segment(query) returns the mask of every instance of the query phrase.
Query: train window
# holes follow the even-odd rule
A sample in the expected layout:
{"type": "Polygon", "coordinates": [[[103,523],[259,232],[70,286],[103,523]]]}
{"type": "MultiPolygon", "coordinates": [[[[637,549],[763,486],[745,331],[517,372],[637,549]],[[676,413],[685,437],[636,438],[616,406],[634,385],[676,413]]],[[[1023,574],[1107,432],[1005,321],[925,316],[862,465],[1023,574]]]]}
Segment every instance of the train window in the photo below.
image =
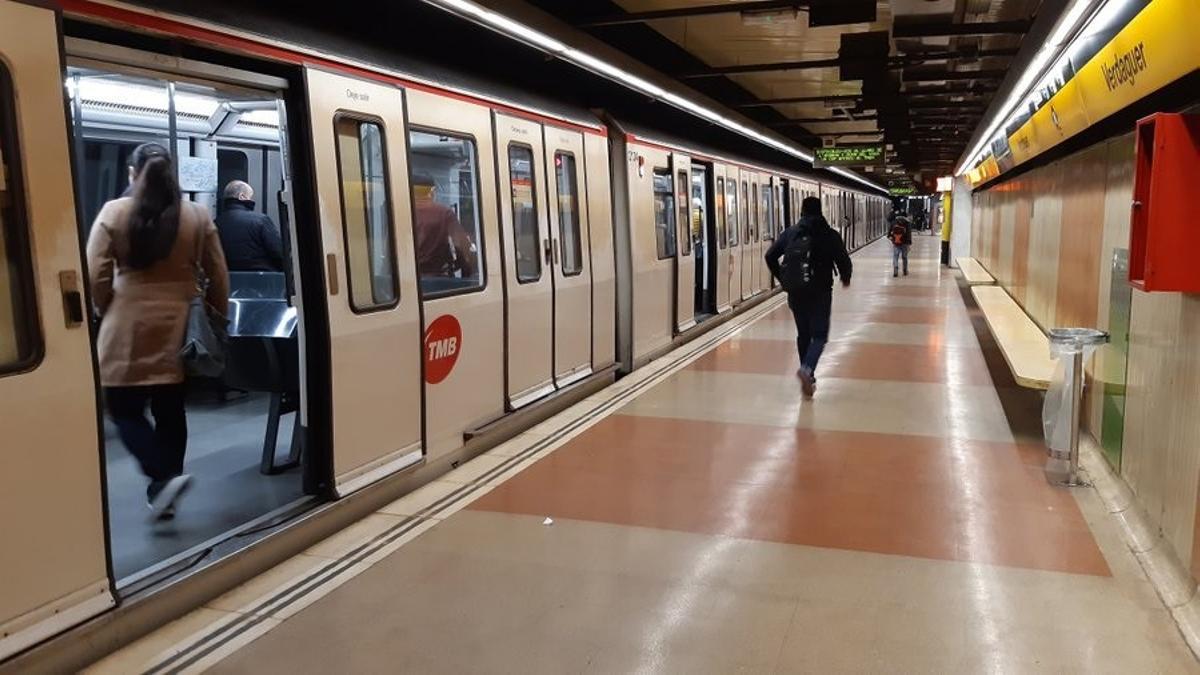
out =
{"type": "Polygon", "coordinates": [[[741,211],[742,237],[742,241],[746,243],[750,243],[751,235],[750,208],[751,203],[749,192],[748,183],[742,180],[741,187],[741,211]]]}
{"type": "Polygon", "coordinates": [[[775,217],[773,191],[770,185],[764,185],[762,188],[762,198],[763,226],[762,228],[763,238],[767,240],[773,240],[775,236],[776,219],[775,217]]]}
{"type": "Polygon", "coordinates": [[[691,220],[688,214],[691,201],[688,195],[690,182],[686,171],[678,171],[676,184],[678,191],[677,205],[679,213],[678,225],[682,231],[681,242],[683,256],[691,255],[692,241],[691,228],[689,224],[691,220]]]}
{"type": "Polygon", "coordinates": [[[665,169],[655,169],[653,173],[654,215],[657,256],[659,260],[672,258],[676,255],[675,199],[671,173],[665,169]]]}
{"type": "Polygon", "coordinates": [[[557,152],[555,158],[556,181],[559,206],[559,218],[560,240],[562,259],[561,268],[563,276],[573,276],[582,272],[582,247],[580,230],[579,201],[577,190],[576,158],[571,153],[557,152]]]}
{"type": "Polygon", "coordinates": [[[481,213],[479,206],[477,151],[474,139],[438,131],[414,130],[409,131],[409,148],[416,244],[416,260],[421,290],[424,298],[481,290],[484,286],[481,213]]]}
{"type": "Polygon", "coordinates": [[[728,233],[725,210],[725,182],[723,177],[717,177],[716,182],[716,188],[714,196],[715,204],[715,210],[717,229],[717,241],[719,249],[726,249],[728,240],[728,233]]]}
{"type": "Polygon", "coordinates": [[[383,129],[378,123],[344,115],[337,115],[335,125],[346,253],[346,271],[349,281],[351,306],[356,311],[372,311],[396,305],[399,298],[391,208],[388,193],[383,129]]]}
{"type": "Polygon", "coordinates": [[[752,184],[752,199],[750,204],[751,218],[751,235],[754,241],[760,241],[761,224],[762,215],[759,204],[759,188],[758,184],[752,184]]]}
{"type": "Polygon", "coordinates": [[[533,164],[533,153],[530,147],[511,143],[508,149],[513,228],[516,269],[518,283],[527,283],[540,280],[542,272],[539,226],[537,220],[536,193],[533,164]]]}
{"type": "Polygon", "coordinates": [[[36,362],[40,345],[33,297],[32,272],[29,255],[19,161],[17,155],[16,125],[13,93],[7,69],[0,62],[0,374],[26,369],[36,362]]]}
{"type": "Polygon", "coordinates": [[[727,182],[726,189],[726,216],[729,239],[729,244],[736,247],[739,243],[739,231],[737,215],[738,211],[737,206],[737,185],[735,179],[731,179],[727,182]]]}

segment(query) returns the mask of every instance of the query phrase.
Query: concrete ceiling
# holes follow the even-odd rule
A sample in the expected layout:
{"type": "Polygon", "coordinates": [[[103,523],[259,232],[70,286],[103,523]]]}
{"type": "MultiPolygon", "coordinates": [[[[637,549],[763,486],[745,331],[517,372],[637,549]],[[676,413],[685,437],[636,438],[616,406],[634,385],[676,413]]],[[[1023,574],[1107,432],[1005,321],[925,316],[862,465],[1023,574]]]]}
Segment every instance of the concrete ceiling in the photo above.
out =
{"type": "Polygon", "coordinates": [[[987,107],[1042,0],[754,0],[530,0],[534,4],[690,86],[807,145],[885,143],[893,147],[889,164],[896,175],[932,177],[950,172],[987,107]]]}

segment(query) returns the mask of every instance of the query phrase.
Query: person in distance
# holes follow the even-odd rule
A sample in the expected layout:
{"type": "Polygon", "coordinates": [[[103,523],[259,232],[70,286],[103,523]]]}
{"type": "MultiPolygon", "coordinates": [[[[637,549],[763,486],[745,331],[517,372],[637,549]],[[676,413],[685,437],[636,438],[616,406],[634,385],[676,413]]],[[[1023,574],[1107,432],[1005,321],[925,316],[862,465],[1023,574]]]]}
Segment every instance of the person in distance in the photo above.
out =
{"type": "Polygon", "coordinates": [[[906,216],[900,215],[893,222],[889,231],[889,240],[893,246],[892,254],[893,270],[893,277],[898,277],[900,269],[900,261],[903,260],[903,275],[908,276],[908,259],[909,249],[912,243],[912,224],[906,216]]]}

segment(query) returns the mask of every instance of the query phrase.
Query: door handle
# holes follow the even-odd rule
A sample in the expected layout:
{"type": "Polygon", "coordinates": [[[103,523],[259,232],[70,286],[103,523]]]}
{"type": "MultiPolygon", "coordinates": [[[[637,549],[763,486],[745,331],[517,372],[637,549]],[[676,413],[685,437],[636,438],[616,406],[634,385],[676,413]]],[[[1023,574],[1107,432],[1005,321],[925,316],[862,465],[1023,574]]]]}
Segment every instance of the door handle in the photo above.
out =
{"type": "Polygon", "coordinates": [[[78,275],[74,270],[59,271],[59,281],[63,305],[64,319],[66,328],[74,328],[83,324],[84,318],[83,297],[79,288],[78,275]]]}
{"type": "Polygon", "coordinates": [[[330,253],[326,255],[327,273],[327,283],[330,295],[335,297],[339,293],[337,261],[336,254],[330,253]]]}

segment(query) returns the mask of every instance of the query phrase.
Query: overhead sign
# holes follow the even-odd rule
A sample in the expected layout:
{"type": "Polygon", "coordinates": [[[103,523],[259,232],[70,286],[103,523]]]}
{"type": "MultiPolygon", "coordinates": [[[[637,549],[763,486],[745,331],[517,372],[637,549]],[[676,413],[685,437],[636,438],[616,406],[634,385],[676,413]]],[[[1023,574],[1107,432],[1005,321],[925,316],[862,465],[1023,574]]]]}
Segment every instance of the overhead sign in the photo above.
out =
{"type": "Polygon", "coordinates": [[[936,190],[939,192],[950,192],[953,188],[953,176],[943,176],[937,178],[936,190]]]}
{"type": "Polygon", "coordinates": [[[1076,65],[1074,77],[1058,86],[1025,123],[1008,137],[1007,141],[1015,163],[1020,164],[1044,152],[1133,103],[1200,68],[1200,45],[1189,28],[1200,24],[1200,4],[1192,0],[1157,0],[1150,2],[1085,63],[1076,65]]]}
{"type": "Polygon", "coordinates": [[[908,187],[893,187],[889,189],[889,193],[893,196],[908,196],[915,195],[917,192],[916,188],[910,186],[908,187]]]}
{"type": "Polygon", "coordinates": [[[814,167],[818,168],[875,165],[882,164],[884,157],[884,150],[882,145],[852,145],[846,146],[823,147],[814,149],[814,167]]]}

